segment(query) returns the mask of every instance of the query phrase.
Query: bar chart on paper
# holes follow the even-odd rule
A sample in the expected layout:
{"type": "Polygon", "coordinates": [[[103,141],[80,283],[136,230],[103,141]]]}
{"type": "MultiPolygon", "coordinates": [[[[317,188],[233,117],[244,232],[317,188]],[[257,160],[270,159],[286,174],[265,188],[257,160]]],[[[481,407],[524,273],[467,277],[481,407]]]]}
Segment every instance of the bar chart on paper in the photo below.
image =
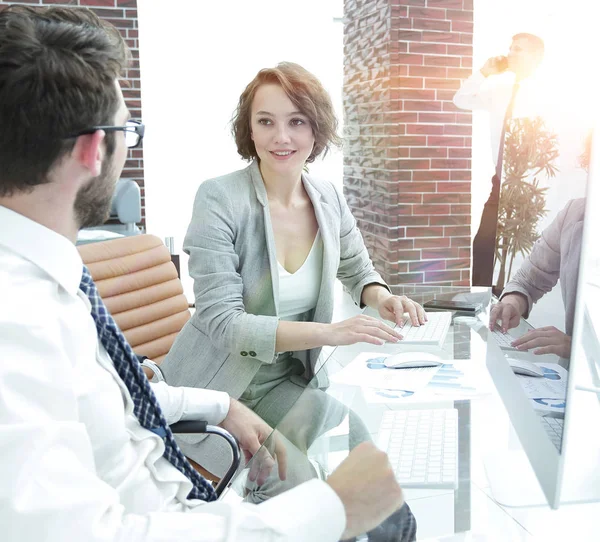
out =
{"type": "Polygon", "coordinates": [[[466,375],[463,368],[454,363],[444,363],[438,370],[426,386],[425,391],[430,391],[436,393],[446,393],[459,392],[465,394],[474,394],[481,393],[481,389],[473,379],[466,375]]]}

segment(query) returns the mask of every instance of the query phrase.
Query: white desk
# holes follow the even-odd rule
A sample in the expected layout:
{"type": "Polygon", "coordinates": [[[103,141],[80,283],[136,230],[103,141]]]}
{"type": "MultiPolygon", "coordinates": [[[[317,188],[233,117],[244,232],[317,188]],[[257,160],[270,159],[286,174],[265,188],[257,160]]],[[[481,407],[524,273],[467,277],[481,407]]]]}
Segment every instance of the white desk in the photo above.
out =
{"type": "MultiPolygon", "coordinates": [[[[459,412],[459,486],[456,491],[413,489],[405,490],[405,498],[415,515],[418,526],[418,540],[465,541],[485,541],[556,540],[584,542],[600,540],[600,504],[569,505],[553,511],[547,506],[528,508],[510,508],[501,506],[493,500],[483,464],[487,454],[501,450],[521,449],[520,443],[513,429],[503,404],[490,379],[487,388],[491,391],[485,395],[467,398],[458,396],[420,397],[418,393],[411,398],[385,403],[368,403],[369,393],[359,385],[355,386],[332,384],[327,392],[359,415],[375,438],[383,411],[388,409],[411,408],[457,408],[459,412]]],[[[448,359],[469,360],[481,368],[485,367],[486,344],[480,336],[463,323],[452,326],[441,352],[448,359]]],[[[348,430],[347,417],[342,423],[318,439],[309,450],[309,455],[330,471],[348,455],[348,430]]],[[[385,345],[381,347],[359,344],[329,350],[325,366],[331,376],[338,372],[363,351],[389,353],[400,351],[398,345],[385,345]]],[[[544,357],[546,362],[558,362],[556,358],[544,357]]],[[[490,378],[484,368],[482,379],[490,378]]],[[[410,346],[409,350],[428,350],[410,346]]]]}

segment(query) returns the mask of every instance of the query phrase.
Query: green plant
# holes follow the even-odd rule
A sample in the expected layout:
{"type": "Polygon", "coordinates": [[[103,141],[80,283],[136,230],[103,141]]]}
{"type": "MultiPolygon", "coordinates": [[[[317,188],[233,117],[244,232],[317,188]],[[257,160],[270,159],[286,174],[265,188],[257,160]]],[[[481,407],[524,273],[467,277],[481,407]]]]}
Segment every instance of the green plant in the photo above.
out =
{"type": "Polygon", "coordinates": [[[543,173],[547,178],[553,178],[558,170],[554,164],[559,154],[557,136],[546,128],[545,121],[541,117],[512,119],[506,131],[503,164],[504,176],[500,194],[496,240],[494,268],[499,264],[499,273],[494,290],[501,293],[505,284],[510,278],[515,257],[519,253],[525,256],[530,252],[539,235],[537,231],[538,222],[548,212],[545,208],[547,188],[540,188],[538,176],[543,173]]]}

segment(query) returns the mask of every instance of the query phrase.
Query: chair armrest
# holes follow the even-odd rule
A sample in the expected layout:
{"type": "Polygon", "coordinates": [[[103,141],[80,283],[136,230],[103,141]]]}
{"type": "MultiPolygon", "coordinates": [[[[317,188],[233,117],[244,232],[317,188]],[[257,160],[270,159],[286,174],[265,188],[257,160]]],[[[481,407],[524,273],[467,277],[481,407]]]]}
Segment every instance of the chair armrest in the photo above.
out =
{"type": "Polygon", "coordinates": [[[157,379],[160,382],[167,382],[162,371],[158,365],[152,360],[145,358],[140,363],[143,368],[149,369],[157,379]]]}
{"type": "Polygon", "coordinates": [[[228,443],[232,452],[232,461],[230,466],[215,488],[215,492],[218,498],[231,480],[238,469],[240,464],[241,456],[238,442],[233,435],[224,429],[218,426],[208,425],[206,421],[182,421],[174,423],[169,427],[174,434],[215,434],[225,439],[228,443]]]}

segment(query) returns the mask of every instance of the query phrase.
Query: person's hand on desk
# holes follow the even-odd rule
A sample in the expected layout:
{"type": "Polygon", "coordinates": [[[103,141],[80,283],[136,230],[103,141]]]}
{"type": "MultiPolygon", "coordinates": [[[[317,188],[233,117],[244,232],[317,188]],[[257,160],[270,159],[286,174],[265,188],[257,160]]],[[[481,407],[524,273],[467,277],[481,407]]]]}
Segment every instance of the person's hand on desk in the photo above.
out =
{"type": "Polygon", "coordinates": [[[381,345],[387,342],[398,342],[402,337],[400,334],[385,323],[376,318],[365,315],[358,315],[351,318],[332,324],[327,324],[327,333],[326,344],[333,346],[349,345],[364,342],[372,344],[381,345]]]}
{"type": "Polygon", "coordinates": [[[418,303],[410,299],[406,296],[398,296],[387,293],[387,296],[382,298],[378,305],[378,311],[381,317],[386,320],[395,322],[399,326],[404,325],[404,314],[407,312],[413,326],[418,326],[427,322],[427,316],[422,306],[418,303]]]}
{"type": "Polygon", "coordinates": [[[282,481],[286,479],[287,461],[285,448],[275,432],[270,440],[270,446],[263,446],[274,430],[256,414],[231,397],[230,409],[227,416],[219,425],[236,437],[245,456],[247,462],[253,458],[248,478],[260,485],[267,479],[277,460],[279,477],[282,481]]]}
{"type": "Polygon", "coordinates": [[[533,353],[537,355],[548,354],[548,353],[557,355],[562,358],[569,358],[571,350],[571,337],[553,326],[548,326],[531,330],[511,343],[517,350],[529,350],[534,348],[533,353]]]}
{"type": "Polygon", "coordinates": [[[346,513],[346,528],[341,539],[354,537],[373,529],[401,507],[404,501],[402,492],[386,454],[375,447],[372,443],[364,442],[352,450],[349,455],[329,477],[326,481],[338,495],[344,506],[346,513]]]}
{"type": "Polygon", "coordinates": [[[527,309],[527,302],[525,298],[518,294],[508,294],[502,298],[502,300],[492,306],[490,313],[489,327],[492,332],[497,324],[500,328],[504,334],[510,329],[519,326],[521,315],[525,313],[527,309]]]}

